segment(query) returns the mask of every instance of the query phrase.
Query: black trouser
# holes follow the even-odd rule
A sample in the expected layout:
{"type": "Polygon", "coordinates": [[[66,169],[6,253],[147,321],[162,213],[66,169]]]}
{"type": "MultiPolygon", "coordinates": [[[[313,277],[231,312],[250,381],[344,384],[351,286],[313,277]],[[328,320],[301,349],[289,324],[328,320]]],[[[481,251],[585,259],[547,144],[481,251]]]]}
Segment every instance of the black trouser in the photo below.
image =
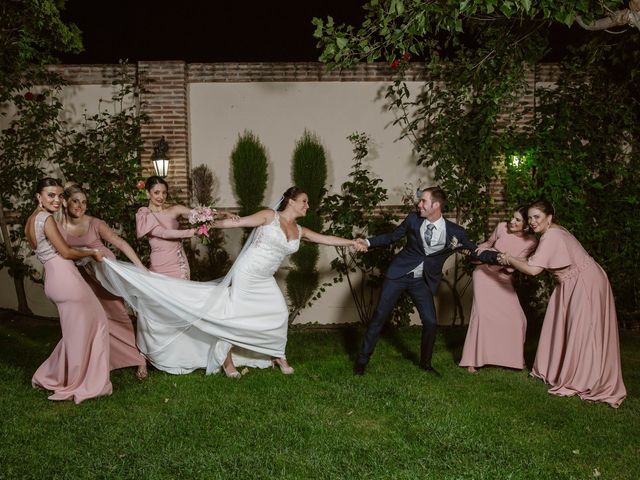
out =
{"type": "Polygon", "coordinates": [[[379,302],[367,329],[360,352],[356,361],[361,364],[367,364],[374,350],[381,331],[402,293],[407,291],[412,298],[420,316],[422,323],[421,351],[420,364],[423,368],[431,366],[431,360],[435,343],[437,322],[433,296],[423,277],[413,277],[412,273],[396,279],[385,278],[382,288],[379,302]]]}

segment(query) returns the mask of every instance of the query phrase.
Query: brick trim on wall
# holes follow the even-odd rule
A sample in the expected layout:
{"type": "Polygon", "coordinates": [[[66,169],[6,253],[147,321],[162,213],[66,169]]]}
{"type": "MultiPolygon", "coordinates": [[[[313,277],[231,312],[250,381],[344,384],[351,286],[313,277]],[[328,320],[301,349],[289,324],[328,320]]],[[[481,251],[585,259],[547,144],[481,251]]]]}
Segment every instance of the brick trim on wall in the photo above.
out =
{"type": "MultiPolygon", "coordinates": [[[[397,72],[386,63],[361,64],[351,69],[329,70],[325,65],[317,62],[267,63],[262,62],[198,63],[187,64],[182,61],[156,61],[124,66],[128,75],[137,77],[143,89],[141,96],[143,109],[149,116],[150,122],[143,127],[144,150],[142,154],[142,168],[145,176],[154,174],[151,159],[154,144],[164,135],[169,144],[170,170],[167,180],[171,187],[170,192],[175,202],[190,204],[190,178],[188,89],[189,83],[206,83],[227,82],[231,83],[262,82],[384,82],[394,81],[397,72]]],[[[499,122],[503,127],[511,123],[525,125],[533,121],[535,112],[535,90],[553,83],[558,77],[561,67],[557,64],[539,64],[529,70],[526,75],[527,88],[524,94],[506,111],[500,115],[499,122]]],[[[53,65],[49,67],[50,71],[60,74],[70,85],[109,85],[121,75],[123,66],[117,65],[93,64],[89,65],[53,65]]],[[[404,74],[407,81],[425,81],[428,77],[427,65],[423,63],[411,63],[404,74]]],[[[504,191],[502,183],[498,180],[491,185],[492,200],[497,208],[504,204],[504,191]]],[[[493,227],[508,212],[500,211],[491,217],[489,228],[493,227]]]]}
{"type": "Polygon", "coordinates": [[[128,76],[135,79],[138,69],[137,65],[128,64],[123,67],[119,65],[113,64],[86,64],[84,65],[49,65],[48,70],[61,76],[69,85],[99,85],[106,86],[111,85],[113,81],[119,79],[122,73],[122,68],[124,68],[128,76]]]}
{"type": "MultiPolygon", "coordinates": [[[[251,63],[245,62],[241,63],[194,63],[188,65],[188,82],[193,83],[204,83],[227,82],[237,83],[252,82],[263,82],[350,81],[373,81],[378,82],[395,80],[396,72],[386,63],[379,63],[361,64],[351,69],[335,70],[330,70],[323,64],[316,62],[268,63],[257,62],[251,63]]],[[[426,63],[412,63],[407,69],[405,78],[409,81],[418,81],[427,79],[426,63]]]]}

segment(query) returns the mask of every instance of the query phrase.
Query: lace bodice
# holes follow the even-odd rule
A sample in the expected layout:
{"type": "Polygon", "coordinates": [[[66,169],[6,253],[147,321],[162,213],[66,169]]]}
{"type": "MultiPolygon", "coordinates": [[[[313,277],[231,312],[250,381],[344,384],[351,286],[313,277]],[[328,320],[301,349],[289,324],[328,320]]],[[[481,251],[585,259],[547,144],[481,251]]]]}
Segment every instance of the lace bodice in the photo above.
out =
{"type": "Polygon", "coordinates": [[[273,221],[269,224],[258,227],[254,240],[242,260],[241,270],[248,273],[264,276],[272,276],[277,271],[285,257],[297,251],[299,247],[302,230],[298,224],[298,237],[288,241],[285,234],[280,225],[279,215],[276,210],[273,221]]]}
{"type": "Polygon", "coordinates": [[[36,241],[36,248],[35,252],[37,257],[43,264],[59,254],[55,248],[50,242],[46,236],[44,230],[44,226],[47,219],[52,214],[45,212],[39,212],[35,219],[34,225],[36,241]]]}

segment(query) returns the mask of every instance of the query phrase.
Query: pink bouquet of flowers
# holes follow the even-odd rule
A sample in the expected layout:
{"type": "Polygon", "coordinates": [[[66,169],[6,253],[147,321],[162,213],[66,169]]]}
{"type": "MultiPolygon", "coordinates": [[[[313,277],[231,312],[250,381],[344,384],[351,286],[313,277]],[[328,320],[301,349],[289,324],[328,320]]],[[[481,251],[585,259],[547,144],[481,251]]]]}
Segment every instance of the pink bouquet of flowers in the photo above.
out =
{"type": "Polygon", "coordinates": [[[217,211],[213,208],[204,206],[198,206],[190,210],[188,218],[191,227],[196,229],[196,234],[201,239],[202,244],[207,245],[209,242],[209,234],[210,224],[214,222],[217,211]]]}

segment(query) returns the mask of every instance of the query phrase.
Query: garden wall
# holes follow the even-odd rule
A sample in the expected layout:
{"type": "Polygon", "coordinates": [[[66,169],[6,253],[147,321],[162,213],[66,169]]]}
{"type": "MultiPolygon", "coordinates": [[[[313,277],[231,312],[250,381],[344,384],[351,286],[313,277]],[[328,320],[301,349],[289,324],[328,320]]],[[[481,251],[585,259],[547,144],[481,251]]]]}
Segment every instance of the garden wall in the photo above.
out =
{"type": "MultiPolygon", "coordinates": [[[[164,134],[168,142],[171,164],[168,178],[175,200],[189,204],[189,173],[192,167],[205,163],[213,170],[218,180],[218,208],[236,208],[237,204],[230,180],[230,154],[239,135],[246,129],[253,131],[266,147],[269,157],[269,182],[264,204],[271,204],[291,183],[291,158],[295,142],[306,129],[318,135],[327,152],[329,193],[334,193],[347,178],[352,158],[351,145],[345,137],[355,131],[368,133],[373,140],[369,165],[389,191],[388,208],[398,208],[406,183],[430,185],[431,171],[416,166],[408,140],[397,141],[399,128],[392,125],[395,116],[386,108],[385,87],[394,75],[386,64],[361,65],[352,70],[330,72],[320,63],[250,63],[188,64],[178,61],[142,62],[126,67],[139,79],[144,91],[140,98],[151,121],[143,129],[145,148],[142,159],[145,176],[152,173],[150,158],[153,144],[164,134]]],[[[50,67],[61,74],[70,84],[64,91],[64,101],[70,116],[75,119],[84,112],[95,113],[101,98],[110,98],[110,85],[120,69],[115,65],[61,65],[50,67]]],[[[347,286],[340,284],[330,288],[320,301],[302,312],[299,323],[340,323],[358,321],[347,286]]],[[[533,85],[552,81],[555,66],[541,66],[529,75],[530,90],[518,106],[525,114],[525,121],[531,118],[534,108],[533,85]]],[[[30,305],[36,313],[54,316],[56,310],[44,297],[41,286],[29,283],[27,289],[30,305]]],[[[5,269],[0,274],[0,307],[16,308],[15,292],[5,269]]],[[[451,296],[443,285],[438,298],[439,320],[447,324],[450,314],[451,296]]],[[[423,84],[423,66],[415,64],[408,69],[409,88],[416,93],[423,84]]],[[[321,247],[321,282],[333,277],[328,265],[335,253],[331,247],[321,247]]],[[[231,233],[227,238],[228,249],[233,256],[239,247],[239,234],[231,233]]],[[[468,313],[471,288],[464,298],[468,313]]],[[[500,188],[495,188],[496,201],[501,201],[500,188]]]]}

